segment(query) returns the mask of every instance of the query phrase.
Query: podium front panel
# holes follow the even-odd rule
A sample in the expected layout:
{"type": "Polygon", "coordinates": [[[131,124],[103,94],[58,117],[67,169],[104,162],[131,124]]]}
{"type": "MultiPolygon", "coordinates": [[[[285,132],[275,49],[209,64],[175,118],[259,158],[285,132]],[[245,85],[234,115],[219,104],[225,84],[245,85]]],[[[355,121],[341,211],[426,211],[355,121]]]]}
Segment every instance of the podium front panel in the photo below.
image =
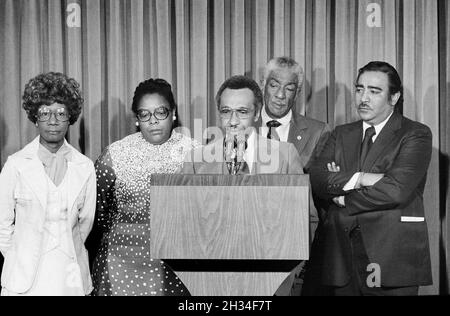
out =
{"type": "Polygon", "coordinates": [[[190,259],[277,260],[307,260],[309,256],[309,177],[305,175],[248,175],[240,176],[218,175],[153,175],[151,191],[151,257],[163,259],[190,259]]]}

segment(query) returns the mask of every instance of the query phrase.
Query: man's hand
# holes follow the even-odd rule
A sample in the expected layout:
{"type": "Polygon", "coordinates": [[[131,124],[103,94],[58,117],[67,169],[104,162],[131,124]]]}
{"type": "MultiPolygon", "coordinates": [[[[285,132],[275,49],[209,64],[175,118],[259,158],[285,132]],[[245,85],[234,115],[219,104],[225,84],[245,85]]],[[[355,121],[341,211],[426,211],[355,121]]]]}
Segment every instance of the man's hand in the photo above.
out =
{"type": "MultiPolygon", "coordinates": [[[[344,196],[337,196],[339,197],[334,197],[332,200],[337,206],[341,207],[345,207],[345,200],[344,196]]],[[[327,163],[327,165],[328,171],[333,172],[340,172],[340,167],[334,162],[330,162],[332,163],[327,163]]]]}
{"type": "Polygon", "coordinates": [[[345,196],[340,196],[332,198],[332,201],[339,207],[345,207],[345,196]]]}
{"type": "Polygon", "coordinates": [[[333,172],[340,172],[340,168],[339,166],[334,163],[336,162],[331,162],[333,163],[327,163],[327,165],[328,171],[333,172]]]}
{"type": "Polygon", "coordinates": [[[372,186],[375,184],[384,177],[384,174],[380,173],[365,173],[361,172],[355,187],[357,189],[364,187],[372,186]]]}

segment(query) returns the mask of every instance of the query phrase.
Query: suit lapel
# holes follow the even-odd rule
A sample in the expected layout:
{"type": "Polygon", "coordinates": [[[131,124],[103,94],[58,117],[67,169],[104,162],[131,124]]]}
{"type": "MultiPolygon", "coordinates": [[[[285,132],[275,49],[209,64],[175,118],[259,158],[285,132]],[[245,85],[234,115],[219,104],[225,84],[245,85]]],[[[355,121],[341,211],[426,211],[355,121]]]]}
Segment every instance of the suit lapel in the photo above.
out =
{"type": "Polygon", "coordinates": [[[223,137],[218,140],[214,141],[207,145],[202,148],[202,157],[200,157],[200,161],[205,160],[204,162],[198,164],[198,168],[201,168],[197,171],[200,173],[223,174],[229,174],[224,158],[223,137]]]}
{"type": "Polygon", "coordinates": [[[72,209],[75,202],[88,177],[85,166],[83,164],[79,164],[75,162],[68,161],[67,175],[68,185],[70,189],[68,197],[68,203],[69,211],[72,209]]]}
{"type": "Polygon", "coordinates": [[[302,153],[304,148],[308,142],[309,138],[307,125],[303,122],[302,118],[295,113],[293,112],[287,141],[293,144],[296,148],[298,152],[298,153],[302,153]]]}
{"type": "Polygon", "coordinates": [[[391,142],[394,136],[396,130],[401,127],[401,116],[395,112],[383,128],[373,144],[367,156],[361,169],[365,171],[369,171],[377,159],[380,155],[391,142]]]}
{"type": "Polygon", "coordinates": [[[35,194],[39,201],[41,205],[43,210],[45,210],[47,205],[47,199],[48,185],[47,176],[44,167],[37,154],[39,146],[39,141],[40,139],[39,136],[21,150],[18,154],[23,157],[24,163],[21,169],[23,176],[24,181],[29,184],[29,189],[35,194]]]}
{"type": "Polygon", "coordinates": [[[26,168],[23,169],[24,179],[29,185],[29,187],[34,193],[38,199],[41,205],[43,210],[45,210],[47,205],[47,199],[48,185],[47,176],[44,167],[37,156],[29,160],[27,159],[29,163],[26,168]]]}
{"type": "MultiPolygon", "coordinates": [[[[23,149],[22,154],[27,162],[29,162],[22,170],[23,174],[27,176],[23,177],[29,185],[30,189],[34,192],[40,202],[43,209],[46,210],[47,205],[48,183],[47,176],[43,164],[38,158],[37,153],[39,146],[39,136],[32,142],[23,149]]],[[[71,209],[89,175],[86,171],[86,167],[84,161],[79,156],[75,149],[66,142],[65,144],[71,149],[72,153],[71,161],[68,161],[67,172],[66,177],[68,178],[69,194],[68,198],[69,200],[69,210],[71,209]]]]}
{"type": "Polygon", "coordinates": [[[251,174],[279,173],[283,168],[283,163],[280,145],[280,142],[267,139],[267,138],[257,135],[257,141],[256,150],[257,152],[255,156],[256,158],[253,164],[251,174]],[[275,171],[273,165],[274,163],[277,165],[275,171]]]}
{"type": "Polygon", "coordinates": [[[359,168],[360,154],[362,139],[362,121],[358,121],[357,123],[350,125],[348,129],[343,136],[344,150],[343,155],[345,158],[346,170],[353,170],[357,171],[359,168]]]}

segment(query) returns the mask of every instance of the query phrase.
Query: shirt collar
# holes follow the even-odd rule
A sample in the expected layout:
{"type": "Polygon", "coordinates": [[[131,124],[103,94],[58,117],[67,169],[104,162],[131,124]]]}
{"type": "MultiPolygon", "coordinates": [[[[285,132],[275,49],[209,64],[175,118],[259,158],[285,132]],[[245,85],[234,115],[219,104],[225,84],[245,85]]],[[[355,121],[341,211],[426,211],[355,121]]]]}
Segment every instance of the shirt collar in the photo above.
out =
{"type": "MultiPolygon", "coordinates": [[[[376,129],[375,130],[376,134],[374,136],[373,140],[375,140],[379,134],[393,114],[394,111],[392,111],[390,115],[383,121],[381,123],[372,126],[376,129]]],[[[370,127],[373,125],[371,125],[363,121],[363,136],[364,138],[365,131],[370,127]]]]}
{"type": "Polygon", "coordinates": [[[66,140],[64,140],[64,144],[60,147],[56,153],[51,153],[46,147],[39,143],[38,154],[38,156],[43,163],[44,161],[44,164],[49,165],[53,159],[53,158],[60,157],[64,157],[67,161],[71,161],[72,159],[72,152],[66,140]]]}
{"type": "Polygon", "coordinates": [[[267,122],[274,120],[278,121],[282,126],[289,125],[291,121],[292,117],[292,109],[284,116],[278,119],[274,119],[270,117],[267,113],[265,109],[265,106],[263,106],[261,112],[261,117],[263,126],[266,127],[267,122]]]}

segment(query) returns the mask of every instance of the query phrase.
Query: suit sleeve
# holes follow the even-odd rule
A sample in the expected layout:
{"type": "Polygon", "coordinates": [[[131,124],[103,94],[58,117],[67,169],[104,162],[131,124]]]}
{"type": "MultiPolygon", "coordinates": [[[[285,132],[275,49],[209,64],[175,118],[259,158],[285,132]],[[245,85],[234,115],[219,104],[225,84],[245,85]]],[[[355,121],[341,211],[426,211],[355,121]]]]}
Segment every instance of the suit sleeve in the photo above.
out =
{"type": "Polygon", "coordinates": [[[9,158],[0,174],[0,250],[4,256],[11,247],[11,241],[15,226],[14,227],[15,217],[15,206],[14,191],[18,177],[18,173],[9,158]]]}
{"type": "Polygon", "coordinates": [[[432,146],[432,135],[429,127],[422,127],[410,132],[403,140],[398,153],[391,168],[385,172],[384,177],[379,181],[375,185],[358,190],[351,191],[345,198],[346,207],[350,214],[355,214],[373,211],[393,209],[411,201],[414,194],[421,191],[419,187],[425,183],[426,175],[431,158],[432,146]]]}
{"type": "Polygon", "coordinates": [[[285,143],[288,144],[288,166],[287,171],[288,169],[288,174],[303,174],[303,165],[301,161],[301,159],[294,145],[290,143],[285,143]]]}
{"type": "Polygon", "coordinates": [[[324,124],[322,129],[321,129],[319,138],[315,146],[310,159],[306,165],[304,169],[305,169],[306,173],[309,173],[309,170],[314,161],[317,159],[323,150],[329,137],[330,137],[331,132],[329,127],[328,124],[324,124]]]}
{"type": "Polygon", "coordinates": [[[96,176],[94,167],[91,162],[89,165],[89,171],[90,175],[87,181],[86,186],[86,195],[83,208],[80,211],[79,216],[79,220],[81,235],[84,243],[92,229],[94,221],[95,216],[96,204],[96,176]]]}
{"type": "Polygon", "coordinates": [[[311,178],[312,189],[314,195],[321,199],[326,200],[330,199],[334,197],[348,194],[348,192],[343,190],[346,183],[351,179],[355,172],[351,171],[332,172],[328,171],[327,164],[332,162],[341,163],[335,158],[341,156],[337,151],[340,150],[337,142],[339,132],[336,128],[330,135],[323,149],[318,157],[313,162],[309,170],[311,178]]]}
{"type": "MultiPolygon", "coordinates": [[[[288,174],[303,174],[303,167],[300,158],[296,149],[294,145],[288,142],[289,146],[289,163],[288,174]]],[[[310,196],[309,201],[309,206],[310,228],[310,238],[311,242],[314,238],[314,235],[318,225],[319,219],[318,213],[316,208],[314,204],[311,190],[308,191],[310,196]]]]}

